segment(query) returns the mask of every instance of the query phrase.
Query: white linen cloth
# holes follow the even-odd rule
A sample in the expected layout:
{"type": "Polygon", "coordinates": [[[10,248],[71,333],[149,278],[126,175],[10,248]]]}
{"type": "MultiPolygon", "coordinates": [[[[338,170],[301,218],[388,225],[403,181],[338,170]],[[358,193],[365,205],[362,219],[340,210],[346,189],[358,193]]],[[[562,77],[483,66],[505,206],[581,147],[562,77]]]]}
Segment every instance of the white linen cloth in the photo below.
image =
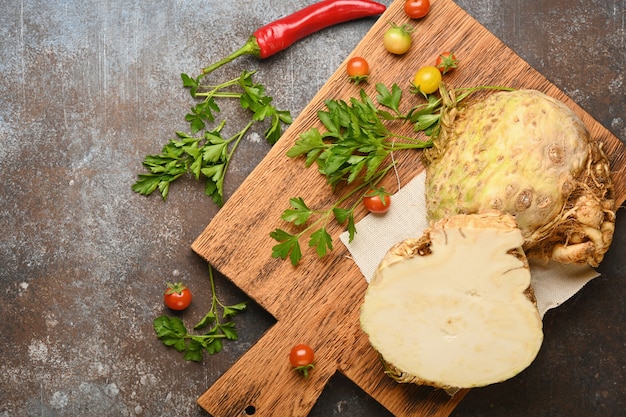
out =
{"type": "MultiPolygon", "coordinates": [[[[392,207],[385,215],[369,214],[356,224],[357,232],[352,242],[348,243],[349,237],[348,232],[341,233],[340,239],[349,250],[353,259],[361,271],[365,279],[369,282],[380,262],[390,247],[406,238],[418,238],[428,226],[426,218],[425,189],[425,173],[422,172],[401,189],[393,196],[392,207]]],[[[544,263],[531,262],[530,267],[532,284],[541,318],[550,309],[560,305],[576,293],[588,282],[599,275],[593,268],[585,265],[567,265],[554,262],[544,263]]]]}

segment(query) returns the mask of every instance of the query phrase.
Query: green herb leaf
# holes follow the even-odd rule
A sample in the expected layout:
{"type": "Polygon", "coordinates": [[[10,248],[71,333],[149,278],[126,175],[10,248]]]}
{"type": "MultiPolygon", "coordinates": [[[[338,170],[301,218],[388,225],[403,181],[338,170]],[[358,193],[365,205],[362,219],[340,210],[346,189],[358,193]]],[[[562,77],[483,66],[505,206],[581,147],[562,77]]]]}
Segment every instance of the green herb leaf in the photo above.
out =
{"type": "Polygon", "coordinates": [[[205,195],[211,197],[213,202],[217,205],[221,207],[224,203],[223,196],[223,192],[218,183],[211,181],[207,181],[205,185],[205,195]]]}
{"type": "Polygon", "coordinates": [[[203,358],[203,351],[204,345],[198,341],[192,339],[188,344],[184,353],[183,358],[184,360],[188,361],[201,362],[203,358]]]}
{"type": "Polygon", "coordinates": [[[270,233],[270,237],[276,240],[280,243],[272,247],[272,258],[278,258],[285,259],[289,257],[292,265],[297,265],[302,258],[302,254],[299,242],[299,235],[293,235],[281,229],[277,229],[270,233]]]}
{"type": "Polygon", "coordinates": [[[293,223],[298,226],[305,224],[313,212],[307,206],[302,198],[298,197],[299,198],[291,198],[289,201],[292,209],[286,209],[281,216],[281,220],[282,219],[287,222],[293,223]]]}
{"type": "Polygon", "coordinates": [[[213,324],[216,320],[215,312],[212,308],[193,328],[197,330],[213,324]]]}
{"type": "Polygon", "coordinates": [[[416,117],[414,131],[424,131],[432,127],[438,122],[440,118],[440,114],[423,114],[416,117]]]}
{"type": "Polygon", "coordinates": [[[320,258],[326,255],[329,250],[330,252],[333,248],[332,242],[332,238],[325,228],[320,228],[311,234],[309,245],[311,247],[315,247],[317,253],[320,258]]]}
{"type": "Polygon", "coordinates": [[[356,233],[356,229],[354,215],[352,211],[348,219],[347,230],[349,234],[349,243],[353,241],[354,238],[356,233]]]}
{"type": "Polygon", "coordinates": [[[155,331],[158,337],[172,336],[173,337],[183,337],[187,331],[181,319],[175,317],[171,318],[166,316],[161,316],[154,320],[153,325],[155,331]]]}
{"type": "Polygon", "coordinates": [[[211,338],[206,341],[203,345],[203,346],[207,352],[211,355],[218,353],[223,349],[223,343],[221,339],[217,338],[211,338]]]}
{"type": "Polygon", "coordinates": [[[291,148],[287,152],[287,157],[294,158],[306,154],[307,156],[305,164],[308,167],[315,162],[320,155],[329,145],[325,144],[318,129],[312,128],[301,134],[299,138],[291,148]]]}
{"type": "Polygon", "coordinates": [[[379,94],[377,97],[378,102],[383,105],[393,110],[396,114],[400,114],[399,106],[402,96],[402,91],[398,84],[393,83],[391,92],[383,83],[376,83],[376,89],[379,94]]]}
{"type": "Polygon", "coordinates": [[[337,222],[341,224],[345,223],[348,218],[353,214],[353,210],[351,209],[347,209],[338,207],[334,207],[336,208],[333,208],[333,213],[337,222]]]}
{"type": "Polygon", "coordinates": [[[184,73],[182,73],[181,76],[183,82],[183,86],[190,89],[190,93],[193,98],[197,97],[196,96],[196,93],[199,86],[199,82],[198,79],[195,79],[184,73]]]}
{"type": "Polygon", "coordinates": [[[253,123],[261,122],[268,118],[270,122],[265,132],[266,140],[273,145],[282,135],[283,126],[292,123],[290,111],[276,109],[272,104],[272,98],[265,93],[265,88],[262,84],[254,83],[252,77],[255,72],[245,71],[238,77],[216,86],[207,86],[200,83],[201,76],[195,79],[186,74],[181,74],[184,89],[188,88],[192,97],[198,101],[184,117],[189,124],[190,133],[176,132],[179,140],[170,140],[163,148],[160,155],[148,155],[142,163],[151,174],[139,174],[136,183],[132,185],[132,190],[145,196],[159,190],[164,200],[167,199],[170,184],[186,173],[190,173],[197,181],[206,177],[205,192],[220,207],[224,201],[223,184],[230,161],[238,145],[253,123]],[[241,107],[250,111],[252,121],[229,139],[221,138],[220,132],[225,123],[224,120],[211,130],[208,125],[215,122],[217,113],[221,111],[217,102],[222,99],[238,99],[241,107]]]}
{"type": "Polygon", "coordinates": [[[219,328],[226,338],[230,340],[237,340],[238,338],[238,334],[235,327],[235,323],[231,321],[232,322],[227,322],[220,325],[219,328]]]}
{"type": "Polygon", "coordinates": [[[244,311],[247,307],[247,303],[245,302],[244,302],[236,304],[223,307],[223,312],[222,317],[225,318],[234,316],[240,312],[244,311]]]}
{"type": "Polygon", "coordinates": [[[228,142],[224,140],[220,143],[205,145],[202,151],[202,159],[204,163],[226,162],[228,157],[228,142]]]}
{"type": "Polygon", "coordinates": [[[161,316],[153,321],[153,326],[158,338],[167,346],[173,347],[180,352],[185,350],[186,346],[186,342],[185,338],[187,334],[187,330],[182,320],[176,317],[170,318],[166,316],[161,316]]]}

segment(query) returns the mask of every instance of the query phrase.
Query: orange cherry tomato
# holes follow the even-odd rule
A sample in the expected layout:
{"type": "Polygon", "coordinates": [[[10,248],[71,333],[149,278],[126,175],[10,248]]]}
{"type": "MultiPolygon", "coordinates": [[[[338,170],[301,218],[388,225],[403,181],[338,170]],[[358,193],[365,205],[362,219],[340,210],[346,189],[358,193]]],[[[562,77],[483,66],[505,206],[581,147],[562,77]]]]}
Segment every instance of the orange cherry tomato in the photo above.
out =
{"type": "Polygon", "coordinates": [[[303,366],[308,366],[314,362],[314,352],[312,348],[305,344],[298,344],[291,349],[290,356],[290,361],[291,365],[295,368],[303,366]]]}
{"type": "Polygon", "coordinates": [[[357,85],[362,82],[367,82],[369,74],[369,65],[366,59],[360,56],[356,56],[347,61],[346,69],[350,80],[357,85]]]}
{"type": "Polygon", "coordinates": [[[314,368],[314,361],[315,357],[313,349],[309,346],[305,344],[298,344],[291,349],[289,357],[290,362],[293,368],[297,371],[302,373],[306,379],[308,376],[309,371],[314,368]]]}
{"type": "Polygon", "coordinates": [[[430,0],[406,0],[404,6],[404,10],[407,16],[414,19],[424,18],[430,11],[430,0]]]}
{"type": "Polygon", "coordinates": [[[369,74],[369,65],[366,59],[359,56],[355,56],[350,59],[347,63],[347,72],[350,77],[356,76],[365,76],[369,74]]]}

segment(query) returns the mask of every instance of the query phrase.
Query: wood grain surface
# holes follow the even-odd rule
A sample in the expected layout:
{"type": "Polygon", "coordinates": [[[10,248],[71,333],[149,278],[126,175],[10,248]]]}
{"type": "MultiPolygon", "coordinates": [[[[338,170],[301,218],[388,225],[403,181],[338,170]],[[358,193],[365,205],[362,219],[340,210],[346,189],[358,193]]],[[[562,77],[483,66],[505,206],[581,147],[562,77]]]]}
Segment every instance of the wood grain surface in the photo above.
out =
{"type": "MultiPolygon", "coordinates": [[[[193,244],[191,248],[227,277],[277,319],[277,323],[214,384],[198,399],[198,403],[214,417],[244,415],[267,416],[306,416],[329,379],[337,371],[345,375],[397,416],[448,416],[467,391],[462,391],[452,398],[441,391],[410,385],[399,385],[384,375],[376,354],[370,347],[358,324],[359,309],[366,286],[365,280],[339,240],[342,228],[334,225],[329,228],[335,248],[331,255],[320,260],[311,252],[306,252],[298,268],[270,256],[274,243],[268,233],[278,227],[286,227],[279,219],[290,197],[302,197],[323,207],[334,201],[334,195],[314,168],[304,169],[303,161],[288,159],[285,153],[302,132],[319,124],[316,115],[326,99],[349,98],[357,95],[359,88],[346,80],[342,64],[263,160],[237,190],[193,244]],[[310,344],[316,351],[316,367],[307,380],[292,370],[287,359],[291,346],[301,342],[310,344]]],[[[493,85],[538,89],[563,101],[579,115],[595,138],[603,143],[609,157],[615,181],[617,206],[622,204],[626,195],[624,145],[557,88],[451,1],[439,0],[427,17],[416,23],[411,52],[403,56],[393,56],[384,50],[381,39],[390,21],[399,24],[408,22],[402,9],[403,1],[397,0],[388,8],[352,53],[366,57],[372,70],[370,84],[363,87],[373,96],[375,83],[407,85],[418,67],[432,63],[442,50],[454,50],[461,61],[461,67],[447,76],[446,80],[454,87],[493,85]],[[484,56],[496,56],[508,65],[491,65],[484,56]]],[[[417,152],[406,152],[396,156],[402,185],[423,170],[417,152]]],[[[362,211],[357,211],[357,220],[366,214],[362,211]]]]}

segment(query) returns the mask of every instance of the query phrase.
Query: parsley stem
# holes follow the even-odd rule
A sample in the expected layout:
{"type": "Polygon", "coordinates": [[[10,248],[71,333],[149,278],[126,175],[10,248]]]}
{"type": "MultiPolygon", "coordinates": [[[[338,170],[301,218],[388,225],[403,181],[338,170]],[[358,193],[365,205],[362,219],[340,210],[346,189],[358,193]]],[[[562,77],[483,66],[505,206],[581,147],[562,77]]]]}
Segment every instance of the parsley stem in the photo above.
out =
{"type": "Polygon", "coordinates": [[[204,340],[209,339],[209,340],[222,338],[226,338],[227,336],[223,334],[215,333],[208,334],[202,335],[197,335],[186,333],[188,334],[185,334],[184,338],[188,339],[197,340],[204,340]]]}
{"type": "Polygon", "coordinates": [[[229,87],[238,85],[240,81],[240,77],[235,78],[220,84],[211,86],[207,85],[199,85],[199,87],[202,87],[204,91],[200,92],[195,91],[195,97],[205,97],[206,99],[215,98],[240,98],[242,94],[233,92],[219,93],[218,92],[226,89],[229,87]]]}
{"type": "MultiPolygon", "coordinates": [[[[211,305],[210,312],[212,312],[216,327],[220,327],[220,318],[218,312],[217,314],[217,309],[218,305],[224,308],[224,306],[219,300],[216,292],[215,279],[214,281],[213,269],[210,264],[208,265],[210,284],[211,288],[212,300],[211,305]]],[[[226,336],[212,332],[211,336],[215,336],[219,335],[221,338],[226,336]]]]}
{"type": "Polygon", "coordinates": [[[231,92],[219,93],[219,94],[215,92],[203,92],[201,93],[196,93],[196,97],[217,98],[240,98],[242,94],[238,93],[231,92]]]}
{"type": "Polygon", "coordinates": [[[231,161],[234,153],[244,136],[252,126],[255,123],[251,120],[242,130],[228,140],[228,142],[234,141],[233,145],[232,145],[227,159],[225,165],[224,171],[227,171],[231,161]]]}
{"type": "Polygon", "coordinates": [[[399,135],[393,135],[393,137],[409,141],[411,142],[394,142],[390,145],[387,145],[387,143],[383,143],[382,146],[388,149],[395,150],[416,149],[427,148],[432,146],[432,140],[426,140],[428,141],[421,140],[417,138],[413,138],[399,135]]]}

